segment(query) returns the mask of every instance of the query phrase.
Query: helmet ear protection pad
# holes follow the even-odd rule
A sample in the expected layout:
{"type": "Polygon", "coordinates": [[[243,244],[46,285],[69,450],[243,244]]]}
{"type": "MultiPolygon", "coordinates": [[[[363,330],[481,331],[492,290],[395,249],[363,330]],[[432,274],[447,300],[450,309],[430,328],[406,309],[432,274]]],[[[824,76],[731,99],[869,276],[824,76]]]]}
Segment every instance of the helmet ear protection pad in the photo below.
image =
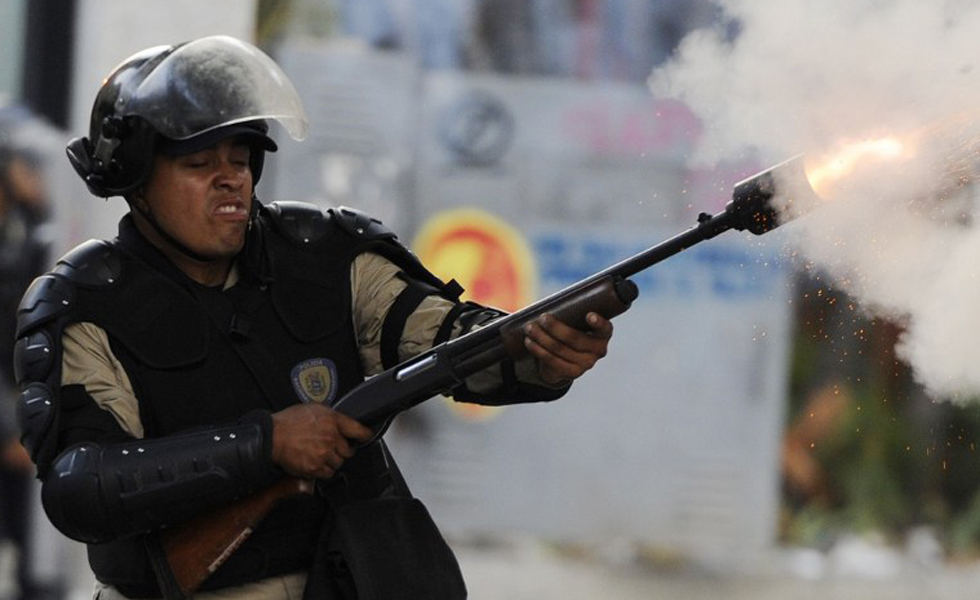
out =
{"type": "Polygon", "coordinates": [[[158,46],[138,52],[116,67],[104,82],[97,95],[93,106],[88,136],[71,140],[66,149],[70,163],[85,182],[90,192],[99,197],[125,196],[139,187],[149,175],[152,169],[156,133],[147,121],[137,116],[121,115],[116,112],[123,94],[137,86],[174,50],[173,46],[158,46]]]}
{"type": "Polygon", "coordinates": [[[101,197],[126,196],[145,182],[152,170],[156,144],[158,135],[146,121],[139,117],[131,116],[126,117],[106,116],[102,122],[98,139],[94,142],[87,137],[76,138],[70,141],[66,150],[71,164],[93,194],[101,197]]]}

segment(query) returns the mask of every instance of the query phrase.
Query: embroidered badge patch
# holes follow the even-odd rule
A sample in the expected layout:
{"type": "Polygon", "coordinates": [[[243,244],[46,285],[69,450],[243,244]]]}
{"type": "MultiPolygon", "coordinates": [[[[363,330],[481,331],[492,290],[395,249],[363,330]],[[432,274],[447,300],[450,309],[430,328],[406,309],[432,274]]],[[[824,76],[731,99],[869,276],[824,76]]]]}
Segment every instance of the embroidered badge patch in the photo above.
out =
{"type": "Polygon", "coordinates": [[[298,398],[305,403],[311,402],[328,403],[334,399],[337,389],[337,373],[335,364],[330,359],[320,358],[312,358],[298,364],[291,370],[291,379],[298,398]]]}

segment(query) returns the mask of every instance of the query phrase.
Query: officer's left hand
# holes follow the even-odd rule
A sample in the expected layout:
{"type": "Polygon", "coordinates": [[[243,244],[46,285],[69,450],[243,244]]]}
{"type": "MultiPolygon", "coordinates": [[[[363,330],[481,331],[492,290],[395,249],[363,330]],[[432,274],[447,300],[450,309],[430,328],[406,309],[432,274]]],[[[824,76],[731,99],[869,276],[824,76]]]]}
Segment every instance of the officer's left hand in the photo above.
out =
{"type": "Polygon", "coordinates": [[[0,441],[0,464],[9,469],[27,473],[31,472],[34,467],[33,463],[27,451],[16,438],[5,441],[0,441]]]}
{"type": "Polygon", "coordinates": [[[525,327],[525,344],[529,352],[537,359],[539,375],[545,383],[556,385],[569,382],[579,377],[594,366],[597,361],[606,355],[613,328],[612,322],[595,313],[588,313],[587,320],[590,327],[590,332],[583,332],[566,325],[549,314],[543,315],[525,327]]]}

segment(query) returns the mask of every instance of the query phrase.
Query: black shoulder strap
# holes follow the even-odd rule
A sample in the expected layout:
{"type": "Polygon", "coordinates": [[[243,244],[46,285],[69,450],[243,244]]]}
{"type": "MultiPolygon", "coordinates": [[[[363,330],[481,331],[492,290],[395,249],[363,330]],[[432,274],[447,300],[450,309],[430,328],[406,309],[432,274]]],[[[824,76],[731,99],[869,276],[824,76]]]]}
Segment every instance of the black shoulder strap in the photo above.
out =
{"type": "Polygon", "coordinates": [[[382,364],[385,369],[391,368],[400,362],[398,347],[406,322],[410,316],[427,296],[440,294],[440,290],[430,285],[407,276],[404,272],[399,272],[399,278],[406,282],[406,287],[397,297],[389,309],[382,326],[380,345],[382,364]]]}

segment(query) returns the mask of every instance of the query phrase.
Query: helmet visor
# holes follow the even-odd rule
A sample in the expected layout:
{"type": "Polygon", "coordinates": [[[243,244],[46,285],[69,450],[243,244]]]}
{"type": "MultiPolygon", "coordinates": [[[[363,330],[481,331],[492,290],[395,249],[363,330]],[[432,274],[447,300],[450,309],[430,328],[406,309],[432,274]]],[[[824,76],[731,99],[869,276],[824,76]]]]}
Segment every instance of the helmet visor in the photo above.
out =
{"type": "Polygon", "coordinates": [[[183,140],[227,125],[260,119],[275,119],[281,123],[293,139],[302,140],[306,137],[308,125],[306,115],[295,88],[277,64],[263,52],[252,45],[227,36],[210,36],[181,45],[160,62],[128,98],[124,94],[117,99],[117,114],[141,116],[159,133],[174,140],[183,140]]]}

